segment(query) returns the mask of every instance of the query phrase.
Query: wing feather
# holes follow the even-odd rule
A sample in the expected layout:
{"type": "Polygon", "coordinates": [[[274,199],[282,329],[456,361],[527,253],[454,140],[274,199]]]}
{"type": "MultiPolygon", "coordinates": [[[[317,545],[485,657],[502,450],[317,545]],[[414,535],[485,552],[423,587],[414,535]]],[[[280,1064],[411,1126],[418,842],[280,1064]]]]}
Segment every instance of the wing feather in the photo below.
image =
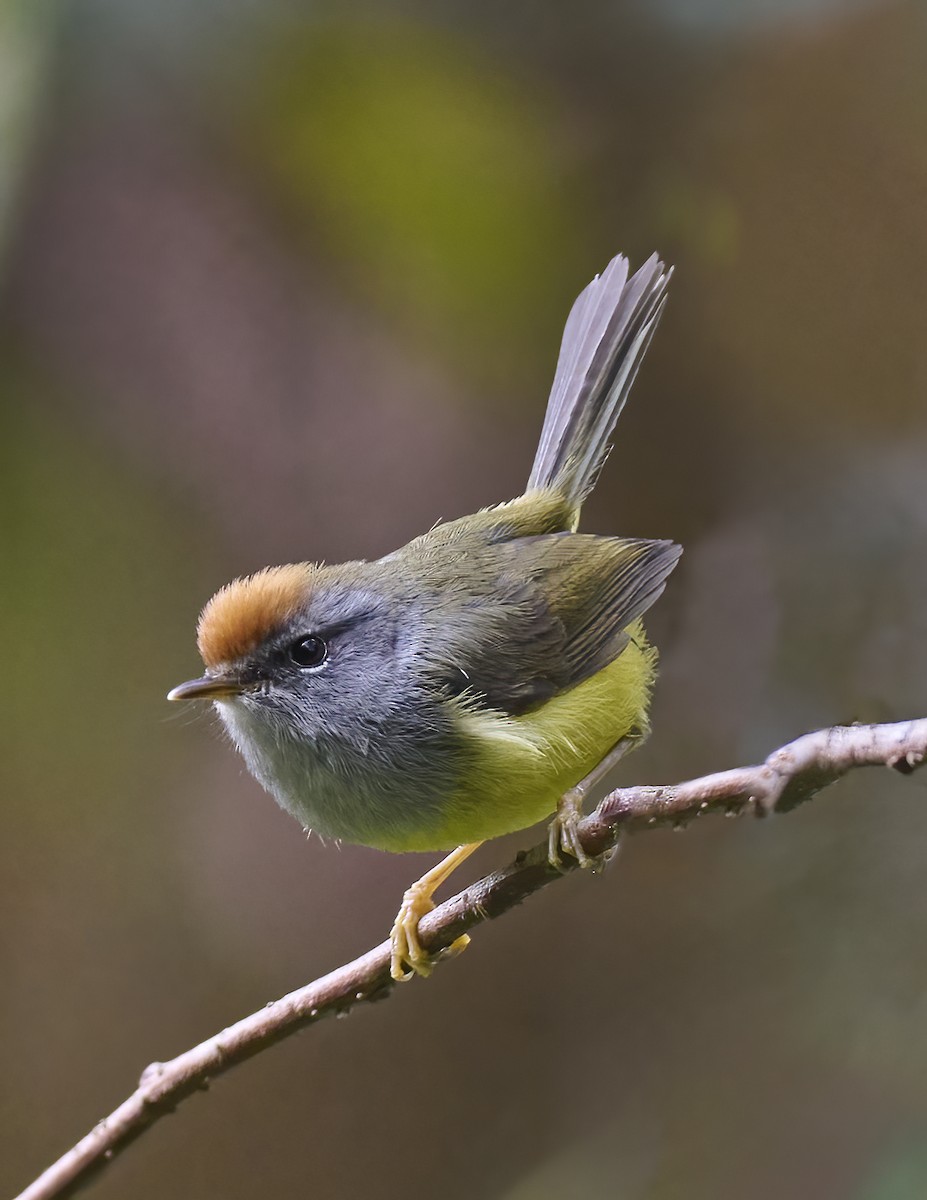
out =
{"type": "Polygon", "coordinates": [[[467,579],[479,578],[487,584],[469,598],[464,583],[455,594],[454,610],[441,624],[443,648],[434,661],[444,667],[444,685],[455,694],[466,692],[486,706],[514,716],[532,710],[551,697],[572,688],[613,661],[629,642],[628,627],[657,600],[682,551],[673,542],[600,537],[582,534],[556,533],[515,540],[489,548],[479,563],[469,561],[467,579]]]}

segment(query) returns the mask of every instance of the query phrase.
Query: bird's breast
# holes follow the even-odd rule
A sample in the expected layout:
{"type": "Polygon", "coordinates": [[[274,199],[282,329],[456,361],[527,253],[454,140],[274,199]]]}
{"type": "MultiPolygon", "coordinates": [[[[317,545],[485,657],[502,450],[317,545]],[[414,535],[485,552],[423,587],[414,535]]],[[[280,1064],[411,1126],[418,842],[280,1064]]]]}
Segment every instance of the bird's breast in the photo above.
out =
{"type": "Polygon", "coordinates": [[[442,825],[444,809],[460,783],[460,755],[450,722],[430,717],[420,722],[397,720],[349,737],[336,731],[316,731],[310,736],[298,734],[262,709],[235,701],[216,703],[220,717],[254,777],[304,828],[332,838],[383,849],[409,850],[434,840],[442,825]]]}

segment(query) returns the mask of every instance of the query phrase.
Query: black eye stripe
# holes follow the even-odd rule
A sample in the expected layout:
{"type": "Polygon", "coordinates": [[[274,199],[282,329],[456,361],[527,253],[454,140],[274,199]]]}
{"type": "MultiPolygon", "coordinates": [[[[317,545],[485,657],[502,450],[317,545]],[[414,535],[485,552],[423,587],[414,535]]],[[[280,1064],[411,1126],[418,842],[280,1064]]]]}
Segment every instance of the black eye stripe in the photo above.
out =
{"type": "Polygon", "coordinates": [[[305,635],[292,643],[288,648],[289,657],[299,668],[311,668],[321,666],[327,658],[327,646],[325,641],[317,635],[305,635]]]}

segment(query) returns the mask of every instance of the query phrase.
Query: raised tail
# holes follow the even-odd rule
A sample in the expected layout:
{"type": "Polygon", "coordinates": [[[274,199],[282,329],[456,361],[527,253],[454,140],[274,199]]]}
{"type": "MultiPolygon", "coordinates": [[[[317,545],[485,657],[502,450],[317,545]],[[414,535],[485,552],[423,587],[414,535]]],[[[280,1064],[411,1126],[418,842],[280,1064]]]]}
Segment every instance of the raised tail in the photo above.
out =
{"type": "Polygon", "coordinates": [[[584,289],[575,302],[567,320],[542,432],[527,488],[557,487],[577,509],[591,490],[608,453],[612,434],[663,308],[670,273],[655,253],[629,280],[629,261],[620,254],[584,289]]]}

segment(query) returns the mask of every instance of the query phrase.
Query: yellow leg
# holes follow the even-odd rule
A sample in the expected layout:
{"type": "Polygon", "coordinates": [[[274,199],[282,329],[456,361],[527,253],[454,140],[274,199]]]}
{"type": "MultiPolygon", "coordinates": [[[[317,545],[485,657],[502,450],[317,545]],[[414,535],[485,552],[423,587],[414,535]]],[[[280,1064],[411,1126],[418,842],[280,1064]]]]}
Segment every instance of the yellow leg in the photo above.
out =
{"type": "MultiPolygon", "coordinates": [[[[418,922],[435,907],[431,897],[456,868],[478,849],[482,841],[458,847],[424,875],[405,892],[402,904],[393,925],[390,937],[392,950],[391,963],[391,977],[398,981],[407,981],[417,974],[427,978],[438,958],[432,958],[423,950],[418,937],[418,922]]],[[[459,954],[469,943],[469,937],[463,934],[442,955],[459,954]]]]}
{"type": "Polygon", "coordinates": [[[577,827],[583,816],[583,805],[587,795],[625,754],[645,740],[641,734],[629,734],[618,742],[587,776],[565,794],[559,802],[557,812],[549,825],[549,862],[559,870],[563,869],[562,853],[566,853],[575,859],[581,868],[596,867],[600,860],[591,858],[584,851],[578,836],[577,827]]]}

